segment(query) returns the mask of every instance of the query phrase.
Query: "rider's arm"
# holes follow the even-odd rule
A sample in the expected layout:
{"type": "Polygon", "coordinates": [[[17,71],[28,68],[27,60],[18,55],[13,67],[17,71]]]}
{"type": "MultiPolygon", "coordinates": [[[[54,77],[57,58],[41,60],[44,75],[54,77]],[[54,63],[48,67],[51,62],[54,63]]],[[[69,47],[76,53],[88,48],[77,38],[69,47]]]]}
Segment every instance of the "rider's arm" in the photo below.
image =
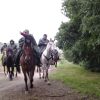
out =
{"type": "Polygon", "coordinates": [[[38,45],[39,46],[46,46],[48,44],[46,43],[40,39],[38,45]]]}
{"type": "Polygon", "coordinates": [[[33,45],[37,45],[37,44],[33,36],[29,34],[20,33],[22,34],[20,35],[22,35],[26,38],[30,40],[31,40],[31,41],[33,45]]]}
{"type": "Polygon", "coordinates": [[[39,46],[41,46],[43,44],[41,39],[40,38],[38,45],[39,46]]]}

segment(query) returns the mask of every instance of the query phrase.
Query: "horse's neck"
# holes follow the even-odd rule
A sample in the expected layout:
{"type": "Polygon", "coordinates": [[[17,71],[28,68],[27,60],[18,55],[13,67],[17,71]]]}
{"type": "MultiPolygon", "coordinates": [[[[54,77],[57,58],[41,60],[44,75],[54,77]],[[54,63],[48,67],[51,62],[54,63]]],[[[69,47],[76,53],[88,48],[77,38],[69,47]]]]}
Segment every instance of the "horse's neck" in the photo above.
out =
{"type": "Polygon", "coordinates": [[[52,56],[51,55],[51,53],[50,49],[48,49],[46,48],[43,54],[48,57],[52,56]]]}
{"type": "Polygon", "coordinates": [[[31,47],[32,46],[26,45],[24,44],[23,48],[24,52],[23,52],[25,56],[27,55],[28,56],[33,55],[33,51],[31,47]]]}

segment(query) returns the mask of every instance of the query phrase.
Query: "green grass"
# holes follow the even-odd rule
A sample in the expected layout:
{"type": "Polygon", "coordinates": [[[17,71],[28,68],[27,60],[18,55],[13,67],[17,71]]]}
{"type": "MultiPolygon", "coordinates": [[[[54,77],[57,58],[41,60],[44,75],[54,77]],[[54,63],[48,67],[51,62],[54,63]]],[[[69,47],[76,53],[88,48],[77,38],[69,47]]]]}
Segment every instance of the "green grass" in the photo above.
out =
{"type": "Polygon", "coordinates": [[[61,81],[66,85],[82,93],[82,94],[93,95],[100,97],[100,73],[94,73],[84,69],[85,68],[78,66],[80,65],[75,65],[64,60],[63,60],[57,65],[59,66],[57,70],[57,71],[50,75],[52,76],[49,76],[53,79],[59,80],[61,81]]]}

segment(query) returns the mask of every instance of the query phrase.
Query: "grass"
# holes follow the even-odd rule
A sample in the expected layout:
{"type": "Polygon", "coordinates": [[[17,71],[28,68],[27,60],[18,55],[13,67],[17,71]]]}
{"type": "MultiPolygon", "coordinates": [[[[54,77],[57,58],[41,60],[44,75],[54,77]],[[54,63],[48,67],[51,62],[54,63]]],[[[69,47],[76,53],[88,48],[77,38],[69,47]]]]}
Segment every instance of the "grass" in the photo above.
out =
{"type": "Polygon", "coordinates": [[[64,60],[63,60],[59,62],[57,71],[53,73],[50,77],[53,79],[62,81],[64,84],[78,91],[83,94],[92,95],[99,97],[100,97],[100,73],[94,73],[84,69],[85,68],[78,66],[80,65],[75,65],[64,60]]]}

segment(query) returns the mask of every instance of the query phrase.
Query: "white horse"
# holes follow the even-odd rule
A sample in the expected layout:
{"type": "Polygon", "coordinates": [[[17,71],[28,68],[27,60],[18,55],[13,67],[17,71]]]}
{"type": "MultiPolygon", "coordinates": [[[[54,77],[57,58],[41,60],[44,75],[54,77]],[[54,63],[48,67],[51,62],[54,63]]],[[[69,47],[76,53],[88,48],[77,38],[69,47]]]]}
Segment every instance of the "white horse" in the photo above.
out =
{"type": "Polygon", "coordinates": [[[54,44],[51,40],[47,45],[47,46],[43,53],[42,52],[41,61],[42,65],[43,77],[44,81],[48,83],[49,84],[50,84],[48,76],[48,70],[50,66],[52,61],[53,61],[52,58],[51,54],[53,49],[54,49],[54,44]]]}

